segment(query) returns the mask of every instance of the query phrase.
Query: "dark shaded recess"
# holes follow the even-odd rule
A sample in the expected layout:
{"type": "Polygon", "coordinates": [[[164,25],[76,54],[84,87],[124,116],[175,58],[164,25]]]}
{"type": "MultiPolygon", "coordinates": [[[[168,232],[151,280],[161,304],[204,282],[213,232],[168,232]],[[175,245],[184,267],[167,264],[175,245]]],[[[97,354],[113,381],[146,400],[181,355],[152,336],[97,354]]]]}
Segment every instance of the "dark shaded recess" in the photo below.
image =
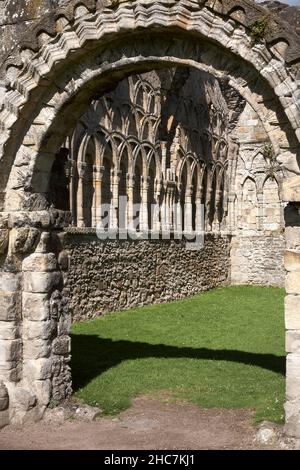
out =
{"type": "Polygon", "coordinates": [[[61,148],[57,155],[56,153],[55,159],[53,163],[49,185],[48,198],[50,206],[56,207],[56,209],[68,211],[70,210],[69,191],[68,184],[69,186],[68,163],[68,157],[69,151],[65,148],[61,148]]]}

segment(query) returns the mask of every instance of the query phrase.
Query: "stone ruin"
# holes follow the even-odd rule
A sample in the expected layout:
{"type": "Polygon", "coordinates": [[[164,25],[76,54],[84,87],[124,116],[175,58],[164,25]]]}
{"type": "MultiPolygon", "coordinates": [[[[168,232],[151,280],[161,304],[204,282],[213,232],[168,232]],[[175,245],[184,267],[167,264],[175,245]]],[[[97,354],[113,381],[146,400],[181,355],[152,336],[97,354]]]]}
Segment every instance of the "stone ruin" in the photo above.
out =
{"type": "Polygon", "coordinates": [[[0,426],[40,419],[51,400],[62,400],[72,393],[69,333],[72,319],[83,319],[144,304],[168,301],[227,284],[286,285],[285,311],[287,359],[285,429],[288,436],[300,438],[300,49],[300,39],[279,16],[250,0],[87,0],[83,1],[33,0],[0,0],[0,13],[0,167],[0,426]],[[189,234],[204,234],[204,243],[197,249],[187,249],[189,234]],[[126,210],[119,212],[120,198],[126,199],[126,210]],[[122,236],[129,233],[134,223],[136,238],[122,236]],[[99,240],[99,233],[111,235],[99,240]]]}

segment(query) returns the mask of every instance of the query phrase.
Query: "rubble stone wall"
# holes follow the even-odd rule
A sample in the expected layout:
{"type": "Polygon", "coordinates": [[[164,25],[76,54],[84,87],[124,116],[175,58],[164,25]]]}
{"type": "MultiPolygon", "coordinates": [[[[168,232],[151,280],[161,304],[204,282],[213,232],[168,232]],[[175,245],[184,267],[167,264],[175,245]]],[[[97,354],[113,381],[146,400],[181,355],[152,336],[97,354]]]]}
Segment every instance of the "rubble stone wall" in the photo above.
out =
{"type": "Polygon", "coordinates": [[[186,297],[227,283],[229,278],[230,260],[230,237],[210,234],[206,235],[203,249],[193,251],[187,250],[185,241],[173,240],[111,241],[104,242],[98,240],[95,235],[89,235],[72,234],[67,243],[70,256],[70,266],[65,275],[66,296],[69,296],[69,305],[73,320],[85,319],[108,312],[122,310],[147,304],[160,303],[186,297]]]}

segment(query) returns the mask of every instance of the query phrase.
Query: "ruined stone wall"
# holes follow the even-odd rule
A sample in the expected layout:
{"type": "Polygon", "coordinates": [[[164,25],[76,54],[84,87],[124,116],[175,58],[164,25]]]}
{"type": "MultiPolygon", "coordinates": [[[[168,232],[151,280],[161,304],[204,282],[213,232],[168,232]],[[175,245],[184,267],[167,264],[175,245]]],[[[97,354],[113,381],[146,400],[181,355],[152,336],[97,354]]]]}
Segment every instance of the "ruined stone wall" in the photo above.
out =
{"type": "Polygon", "coordinates": [[[231,284],[248,284],[284,287],[285,272],[284,267],[284,255],[285,243],[283,234],[278,233],[273,235],[258,234],[254,236],[234,237],[232,241],[231,254],[231,284]]]}
{"type": "Polygon", "coordinates": [[[185,241],[164,240],[120,241],[100,241],[93,235],[69,234],[66,243],[70,253],[70,267],[66,275],[66,290],[70,298],[70,309],[74,320],[85,319],[109,312],[126,309],[147,304],[160,303],[186,297],[217,286],[225,284],[228,280],[230,263],[229,259],[230,249],[230,237],[210,234],[206,236],[205,244],[203,250],[193,251],[186,250],[185,241]]]}

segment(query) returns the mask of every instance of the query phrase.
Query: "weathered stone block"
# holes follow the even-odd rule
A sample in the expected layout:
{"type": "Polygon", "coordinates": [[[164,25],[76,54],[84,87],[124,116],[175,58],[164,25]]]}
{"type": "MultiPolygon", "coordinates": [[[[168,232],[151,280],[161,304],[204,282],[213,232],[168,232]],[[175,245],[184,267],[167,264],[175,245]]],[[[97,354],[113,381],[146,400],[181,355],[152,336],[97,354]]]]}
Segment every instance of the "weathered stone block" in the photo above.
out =
{"type": "Polygon", "coordinates": [[[282,196],[282,200],[286,202],[300,202],[300,176],[293,176],[295,177],[288,178],[283,181],[282,196]]]}
{"type": "Polygon", "coordinates": [[[16,323],[12,322],[6,322],[0,321],[0,339],[5,340],[13,340],[18,338],[19,336],[19,327],[14,324],[16,323]]]}
{"type": "Polygon", "coordinates": [[[22,271],[41,272],[51,272],[57,270],[57,262],[55,254],[51,253],[46,254],[42,253],[34,253],[26,258],[23,262],[22,267],[22,271]]]}
{"type": "Polygon", "coordinates": [[[22,342],[19,338],[15,340],[0,340],[0,364],[9,363],[14,364],[20,361],[22,357],[22,342]]]}
{"type": "Polygon", "coordinates": [[[9,231],[6,229],[0,229],[0,254],[6,253],[5,252],[8,246],[9,236],[9,231]]]}
{"type": "Polygon", "coordinates": [[[52,350],[53,354],[58,355],[66,355],[70,353],[71,347],[71,342],[70,337],[66,336],[62,336],[57,338],[53,341],[52,350]]]}
{"type": "Polygon", "coordinates": [[[30,227],[46,229],[50,227],[50,215],[49,210],[38,210],[36,211],[23,211],[11,212],[9,215],[9,221],[8,226],[11,228],[24,228],[30,227]]]}
{"type": "Polygon", "coordinates": [[[38,321],[31,321],[27,319],[24,319],[23,324],[23,338],[28,341],[36,339],[47,340],[56,333],[56,322],[49,320],[37,322],[38,321]]]}
{"type": "Polygon", "coordinates": [[[9,293],[14,292],[20,290],[20,285],[21,277],[20,273],[1,272],[0,277],[0,291],[9,293]]]}
{"type": "Polygon", "coordinates": [[[20,295],[15,293],[11,293],[5,292],[0,291],[0,321],[8,321],[8,322],[16,320],[19,316],[20,310],[20,295]]]}
{"type": "Polygon", "coordinates": [[[20,363],[16,366],[15,362],[11,363],[7,362],[3,364],[0,359],[0,375],[3,380],[7,383],[13,382],[17,382],[21,379],[22,373],[22,364],[20,363]]]}
{"type": "Polygon", "coordinates": [[[23,388],[16,388],[12,394],[11,395],[11,401],[18,407],[20,407],[26,411],[30,410],[31,409],[36,405],[36,400],[37,402],[36,396],[27,389],[23,388]]]}
{"type": "Polygon", "coordinates": [[[39,243],[38,244],[36,248],[35,253],[40,254],[48,254],[51,250],[51,236],[50,232],[42,232],[39,243]]]}
{"type": "Polygon", "coordinates": [[[71,315],[66,315],[65,317],[61,317],[61,318],[59,321],[57,326],[58,330],[58,336],[68,336],[70,332],[72,321],[71,315]]]}
{"type": "Polygon", "coordinates": [[[300,294],[300,272],[289,272],[286,276],[285,288],[287,294],[300,294]]]}
{"type": "Polygon", "coordinates": [[[36,322],[44,321],[50,318],[50,309],[49,298],[48,294],[40,293],[31,293],[23,292],[22,296],[23,306],[23,318],[32,321],[38,321],[36,322]]]}
{"type": "Polygon", "coordinates": [[[34,386],[35,393],[37,398],[38,404],[43,406],[47,406],[51,400],[52,386],[51,380],[47,380],[35,381],[34,386]]]}
{"type": "Polygon", "coordinates": [[[23,358],[26,359],[35,359],[46,358],[50,356],[51,350],[51,346],[49,342],[41,339],[36,339],[28,341],[24,341],[23,346],[23,358]]]}
{"type": "Polygon", "coordinates": [[[287,271],[300,271],[300,253],[299,251],[291,250],[286,250],[284,254],[284,258],[285,268],[287,271]]]}
{"type": "Polygon", "coordinates": [[[300,354],[300,330],[290,330],[286,332],[286,339],[285,344],[286,352],[291,353],[295,353],[295,352],[300,354]]]}
{"type": "Polygon", "coordinates": [[[287,295],[285,298],[285,325],[287,330],[300,330],[300,296],[298,295],[287,295]]]}
{"type": "Polygon", "coordinates": [[[24,291],[26,292],[39,293],[43,293],[50,292],[60,285],[62,282],[62,278],[61,273],[57,272],[47,273],[40,272],[42,273],[32,272],[25,272],[23,277],[24,281],[24,291]]]}
{"type": "Polygon", "coordinates": [[[14,413],[10,414],[10,421],[12,425],[21,426],[23,426],[29,423],[33,423],[37,422],[41,420],[43,416],[45,411],[45,407],[36,405],[32,409],[25,411],[27,410],[20,408],[22,407],[16,408],[14,409],[14,413]]]}
{"type": "Polygon", "coordinates": [[[300,247],[300,227],[286,227],[285,230],[285,235],[286,247],[288,250],[291,249],[296,249],[300,247]]]}
{"type": "Polygon", "coordinates": [[[25,377],[26,375],[27,380],[41,380],[50,379],[51,377],[51,367],[52,363],[51,359],[46,358],[42,358],[40,359],[32,360],[28,360],[24,361],[23,369],[23,373],[25,377]]]}
{"type": "Polygon", "coordinates": [[[299,399],[300,395],[300,353],[292,353],[287,355],[286,370],[286,396],[287,400],[294,400],[299,399]]]}
{"type": "Polygon", "coordinates": [[[284,406],[285,410],[285,425],[284,429],[286,434],[291,437],[300,438],[300,398],[299,400],[287,401],[284,406]]]}

